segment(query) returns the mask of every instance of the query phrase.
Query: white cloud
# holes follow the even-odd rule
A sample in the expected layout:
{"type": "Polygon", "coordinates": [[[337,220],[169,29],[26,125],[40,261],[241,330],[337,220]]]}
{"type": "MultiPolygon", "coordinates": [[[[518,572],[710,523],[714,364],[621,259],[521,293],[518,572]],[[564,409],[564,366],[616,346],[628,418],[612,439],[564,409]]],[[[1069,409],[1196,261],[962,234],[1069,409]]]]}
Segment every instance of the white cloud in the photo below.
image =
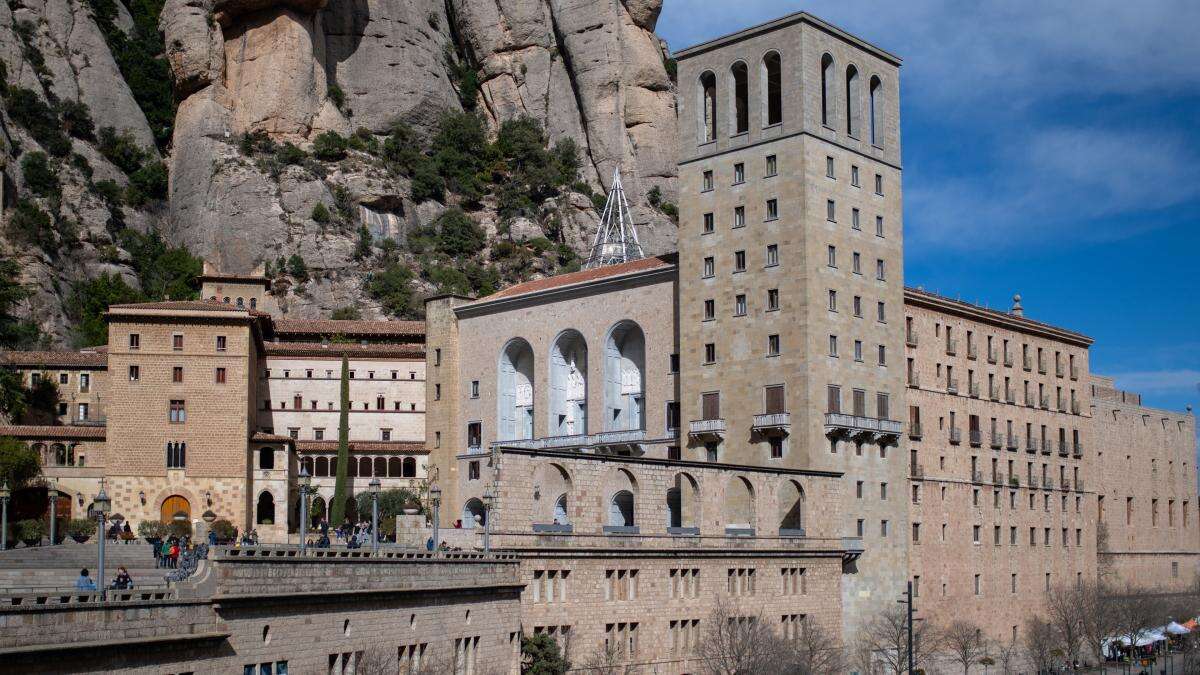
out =
{"type": "Polygon", "coordinates": [[[1160,395],[1176,393],[1200,393],[1200,370],[1188,369],[1172,370],[1132,371],[1113,375],[1117,387],[1128,391],[1146,394],[1160,395]]]}

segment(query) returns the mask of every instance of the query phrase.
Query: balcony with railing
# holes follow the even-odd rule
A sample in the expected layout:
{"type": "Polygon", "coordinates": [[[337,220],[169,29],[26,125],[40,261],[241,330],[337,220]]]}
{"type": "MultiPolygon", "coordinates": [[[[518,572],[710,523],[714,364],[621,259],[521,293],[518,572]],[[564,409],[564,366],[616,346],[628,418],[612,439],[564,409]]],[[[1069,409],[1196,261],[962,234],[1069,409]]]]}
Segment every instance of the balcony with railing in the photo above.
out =
{"type": "Polygon", "coordinates": [[[977,447],[982,446],[982,434],[980,430],[976,429],[970,429],[969,432],[969,441],[970,445],[977,447]]]}
{"type": "Polygon", "coordinates": [[[1025,391],[1024,396],[1024,405],[1031,407],[1036,407],[1036,397],[1033,393],[1029,391],[1025,391]]]}
{"type": "Polygon", "coordinates": [[[909,371],[907,377],[907,383],[910,388],[920,388],[920,380],[919,373],[915,371],[909,371]]]}
{"type": "Polygon", "coordinates": [[[774,435],[787,433],[790,427],[790,413],[786,412],[779,412],[775,413],[757,414],[753,416],[753,431],[765,435],[774,435]]]}
{"type": "Polygon", "coordinates": [[[1044,359],[1039,358],[1038,365],[1037,369],[1039,374],[1047,374],[1047,367],[1044,359]]]}
{"type": "Polygon", "coordinates": [[[1042,439],[1041,444],[1041,455],[1048,456],[1052,454],[1054,449],[1054,441],[1046,439],[1042,439]]]}
{"type": "Polygon", "coordinates": [[[980,394],[980,384],[977,382],[970,382],[968,388],[970,397],[979,398],[980,394]]]}
{"type": "Polygon", "coordinates": [[[978,348],[976,344],[972,342],[968,342],[967,347],[967,358],[971,360],[977,360],[978,356],[978,348]]]}
{"type": "Polygon", "coordinates": [[[646,431],[642,429],[632,430],[610,431],[597,433],[591,436],[591,445],[613,452],[620,452],[626,450],[630,450],[646,441],[646,431]]]}
{"type": "Polygon", "coordinates": [[[1039,449],[1039,439],[1030,435],[1027,439],[1026,447],[1026,451],[1030,454],[1036,454],[1039,449]]]}
{"type": "Polygon", "coordinates": [[[1040,408],[1049,410],[1050,405],[1050,399],[1048,394],[1043,393],[1040,398],[1040,408]]]}
{"type": "Polygon", "coordinates": [[[1043,476],[1042,481],[1042,487],[1045,489],[1053,489],[1054,484],[1052,479],[1048,476],[1043,476]]]}
{"type": "Polygon", "coordinates": [[[992,432],[991,435],[990,447],[994,449],[998,449],[1002,448],[1003,444],[1003,435],[996,432],[992,432]]]}
{"type": "Polygon", "coordinates": [[[919,440],[922,438],[922,427],[920,422],[910,422],[908,435],[910,439],[919,440]]]}
{"type": "Polygon", "coordinates": [[[887,444],[895,441],[902,432],[902,424],[898,421],[837,413],[826,413],[825,418],[825,431],[827,436],[831,438],[846,437],[869,443],[887,444]]]}
{"type": "Polygon", "coordinates": [[[1019,446],[1019,440],[1017,436],[1013,434],[1008,434],[1007,439],[1006,446],[1008,450],[1012,451],[1016,451],[1019,446]]]}
{"type": "Polygon", "coordinates": [[[1066,413],[1068,410],[1068,403],[1066,399],[1060,397],[1057,401],[1057,408],[1058,412],[1062,413],[1066,413]]]}
{"type": "Polygon", "coordinates": [[[1079,380],[1079,368],[1075,365],[1070,365],[1070,380],[1079,380]]]}
{"type": "Polygon", "coordinates": [[[952,356],[956,355],[957,351],[957,341],[954,339],[947,339],[946,346],[946,354],[952,356]]]}
{"type": "Polygon", "coordinates": [[[1015,390],[1010,389],[1005,392],[1005,399],[1008,404],[1016,404],[1016,397],[1015,390]]]}
{"type": "Polygon", "coordinates": [[[1007,367],[1011,367],[1014,365],[1014,361],[1013,357],[1011,353],[1005,353],[1003,359],[1004,365],[1007,367]]]}
{"type": "Polygon", "coordinates": [[[998,384],[992,383],[989,386],[989,398],[993,401],[998,401],[1000,398],[1000,388],[998,384]]]}
{"type": "Polygon", "coordinates": [[[947,392],[951,394],[958,394],[958,382],[957,378],[948,378],[947,383],[947,392]]]}
{"type": "Polygon", "coordinates": [[[1082,492],[1085,490],[1084,483],[1083,479],[1077,478],[1074,481],[1074,490],[1077,492],[1082,492]]]}
{"type": "Polygon", "coordinates": [[[1065,373],[1064,368],[1061,362],[1057,362],[1055,367],[1056,377],[1060,378],[1064,377],[1065,373]]]}
{"type": "Polygon", "coordinates": [[[1057,446],[1058,452],[1058,456],[1065,458],[1070,455],[1070,444],[1065,441],[1060,441],[1057,446]]]}
{"type": "Polygon", "coordinates": [[[924,473],[923,466],[919,463],[910,463],[910,473],[912,478],[919,480],[923,479],[925,474],[924,473]]]}
{"type": "Polygon", "coordinates": [[[910,347],[917,347],[919,343],[917,335],[911,331],[906,331],[906,345],[910,347]]]}
{"type": "Polygon", "coordinates": [[[1027,354],[1024,354],[1022,360],[1022,368],[1026,371],[1031,371],[1033,362],[1031,357],[1027,354]]]}
{"type": "Polygon", "coordinates": [[[989,347],[987,354],[987,362],[991,364],[997,364],[997,354],[995,350],[989,347]]]}
{"type": "Polygon", "coordinates": [[[689,436],[700,441],[718,441],[724,438],[726,431],[726,420],[719,418],[717,419],[711,419],[693,420],[689,422],[689,436]]]}
{"type": "Polygon", "coordinates": [[[1081,414],[1081,406],[1078,400],[1071,400],[1070,405],[1071,413],[1075,415],[1081,414]]]}
{"type": "Polygon", "coordinates": [[[1073,454],[1074,458],[1081,458],[1083,454],[1083,446],[1082,442],[1077,441],[1073,443],[1073,454]]]}
{"type": "Polygon", "coordinates": [[[949,442],[952,444],[961,444],[961,430],[952,426],[949,430],[949,442]]]}

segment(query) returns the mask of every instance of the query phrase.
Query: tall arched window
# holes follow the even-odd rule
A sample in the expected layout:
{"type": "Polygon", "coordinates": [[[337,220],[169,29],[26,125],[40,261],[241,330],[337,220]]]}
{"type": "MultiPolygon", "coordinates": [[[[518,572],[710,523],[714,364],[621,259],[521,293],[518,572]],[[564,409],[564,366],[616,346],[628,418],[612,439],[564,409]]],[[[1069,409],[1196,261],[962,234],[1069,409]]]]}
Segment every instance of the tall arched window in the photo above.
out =
{"type": "Polygon", "coordinates": [[[632,321],[623,321],[611,329],[605,343],[604,388],[606,418],[604,424],[606,431],[616,431],[645,429],[644,405],[645,340],[642,328],[632,321]]]}
{"type": "Polygon", "coordinates": [[[626,490],[622,490],[615,493],[610,502],[610,506],[608,522],[610,527],[632,527],[635,525],[634,514],[634,497],[631,491],[626,490]]]}
{"type": "Polygon", "coordinates": [[[536,512],[534,516],[534,523],[552,523],[558,525],[569,525],[570,521],[568,506],[572,489],[571,479],[567,471],[560,464],[541,464],[534,473],[535,484],[539,486],[540,494],[537,498],[536,512]]]}
{"type": "Polygon", "coordinates": [[[411,457],[407,457],[403,459],[402,470],[402,476],[408,478],[416,477],[417,462],[415,458],[411,457]]]}
{"type": "Polygon", "coordinates": [[[393,457],[388,459],[388,465],[387,476],[390,478],[398,478],[403,476],[402,469],[402,462],[400,458],[396,457],[393,457]]]}
{"type": "Polygon", "coordinates": [[[387,466],[387,459],[383,457],[376,457],[373,461],[373,476],[378,477],[387,477],[388,473],[387,466]]]}
{"type": "Polygon", "coordinates": [[[744,62],[739,61],[732,65],[730,71],[731,79],[730,83],[731,107],[731,134],[747,133],[749,126],[748,95],[748,69],[744,62]]]}
{"type": "Polygon", "coordinates": [[[779,53],[772,51],[763,56],[761,69],[763,125],[768,126],[782,123],[781,70],[781,59],[779,53]]]}
{"type": "Polygon", "coordinates": [[[533,388],[534,374],[534,355],[529,343],[521,339],[513,339],[506,345],[501,354],[497,381],[498,389],[497,401],[498,409],[498,441],[533,438],[534,392],[533,388]]]}
{"type": "Polygon", "coordinates": [[[362,457],[358,460],[359,468],[358,477],[369,477],[373,476],[372,467],[372,460],[368,457],[362,457]]]}
{"type": "Polygon", "coordinates": [[[873,76],[870,81],[869,94],[869,104],[870,142],[877,146],[881,145],[882,135],[878,126],[881,122],[883,96],[881,84],[881,80],[877,76],[873,76]]]}
{"type": "Polygon", "coordinates": [[[693,477],[685,473],[680,473],[675,476],[673,484],[668,490],[666,497],[667,524],[668,528],[696,528],[699,520],[699,503],[697,483],[693,477]]]}
{"type": "Polygon", "coordinates": [[[792,480],[783,480],[778,497],[779,511],[779,536],[804,536],[803,519],[804,493],[799,484],[792,480]]]}
{"type": "Polygon", "coordinates": [[[698,132],[701,143],[714,141],[716,137],[717,111],[716,78],[712,71],[706,71],[700,76],[698,84],[698,132]]]}
{"type": "Polygon", "coordinates": [[[550,354],[549,431],[551,435],[568,436],[588,433],[587,422],[587,346],[582,335],[573,330],[563,332],[556,340],[550,354]]]}
{"type": "Polygon", "coordinates": [[[275,504],[273,496],[270,492],[265,491],[260,494],[257,502],[256,511],[256,524],[265,525],[273,524],[275,517],[275,504]]]}
{"type": "Polygon", "coordinates": [[[748,480],[742,477],[736,476],[729,480],[724,497],[724,517],[726,528],[743,529],[754,529],[755,523],[755,499],[753,489],[748,480]]]}
{"type": "Polygon", "coordinates": [[[477,525],[485,527],[487,515],[482,502],[477,498],[471,498],[465,503],[462,516],[462,528],[467,529],[473,528],[477,525]],[[478,517],[478,522],[475,521],[478,517]]]}
{"type": "Polygon", "coordinates": [[[851,136],[858,137],[861,128],[860,111],[860,80],[857,68],[853,65],[849,65],[846,72],[846,117],[847,133],[851,136]]]}
{"type": "Polygon", "coordinates": [[[320,456],[315,459],[315,469],[312,473],[313,476],[320,477],[328,477],[330,473],[329,465],[330,463],[328,458],[324,456],[320,456]]]}
{"type": "Polygon", "coordinates": [[[264,447],[259,450],[259,469],[264,470],[274,469],[274,448],[270,447],[264,447]]]}
{"type": "Polygon", "coordinates": [[[832,126],[834,115],[834,93],[833,88],[835,84],[834,63],[832,57],[828,54],[823,54],[821,61],[821,115],[822,123],[827,126],[832,126]]]}

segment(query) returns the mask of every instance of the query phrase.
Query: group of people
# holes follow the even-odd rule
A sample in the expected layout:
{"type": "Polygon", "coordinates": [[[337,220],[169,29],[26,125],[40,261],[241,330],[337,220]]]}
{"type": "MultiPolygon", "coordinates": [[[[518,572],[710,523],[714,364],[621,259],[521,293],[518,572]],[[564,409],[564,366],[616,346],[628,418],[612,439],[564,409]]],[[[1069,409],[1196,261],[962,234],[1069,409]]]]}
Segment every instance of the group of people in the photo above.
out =
{"type": "Polygon", "coordinates": [[[113,521],[111,525],[106,532],[107,540],[116,541],[120,540],[127,544],[137,540],[128,521],[113,521]]]}
{"type": "MultiPolygon", "coordinates": [[[[134,583],[125,566],[119,566],[114,579],[109,586],[110,589],[117,590],[128,590],[133,589],[134,583]]],[[[96,591],[97,587],[95,582],[90,576],[88,568],[82,568],[75,585],[75,589],[83,591],[96,591]]]]}
{"type": "Polygon", "coordinates": [[[152,540],[149,542],[154,555],[156,568],[177,569],[180,555],[187,548],[187,542],[185,537],[183,540],[171,537],[158,542],[152,540]]]}
{"type": "MultiPolygon", "coordinates": [[[[360,548],[366,544],[371,544],[373,533],[371,522],[361,521],[354,525],[347,519],[342,525],[333,531],[334,538],[340,542],[344,542],[346,547],[351,549],[360,548]]],[[[320,535],[315,539],[309,538],[307,542],[308,546],[316,548],[329,548],[332,543],[330,536],[330,527],[327,519],[321,519],[316,528],[320,535]]],[[[380,531],[377,535],[380,541],[386,540],[380,531]]]]}

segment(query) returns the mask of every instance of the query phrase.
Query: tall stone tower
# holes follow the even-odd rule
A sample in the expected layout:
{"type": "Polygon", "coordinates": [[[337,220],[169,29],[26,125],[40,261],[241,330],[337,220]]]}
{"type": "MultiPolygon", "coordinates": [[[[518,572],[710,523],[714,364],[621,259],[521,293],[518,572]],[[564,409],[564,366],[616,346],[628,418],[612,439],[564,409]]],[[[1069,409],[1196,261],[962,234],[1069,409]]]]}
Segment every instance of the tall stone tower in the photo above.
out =
{"type": "Polygon", "coordinates": [[[905,455],[897,446],[904,398],[903,292],[898,58],[810,15],[799,13],[679,51],[680,123],[679,319],[681,378],[681,418],[687,434],[685,459],[843,472],[843,536],[861,539],[862,557],[845,567],[843,598],[846,635],[853,635],[861,621],[894,606],[907,578],[909,525],[905,507],[907,471],[905,455]]]}

